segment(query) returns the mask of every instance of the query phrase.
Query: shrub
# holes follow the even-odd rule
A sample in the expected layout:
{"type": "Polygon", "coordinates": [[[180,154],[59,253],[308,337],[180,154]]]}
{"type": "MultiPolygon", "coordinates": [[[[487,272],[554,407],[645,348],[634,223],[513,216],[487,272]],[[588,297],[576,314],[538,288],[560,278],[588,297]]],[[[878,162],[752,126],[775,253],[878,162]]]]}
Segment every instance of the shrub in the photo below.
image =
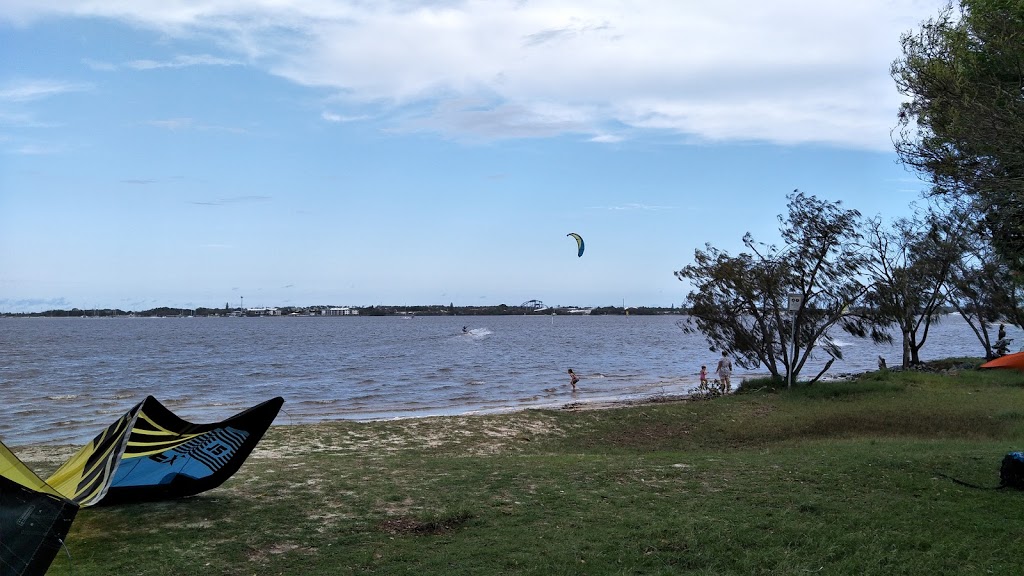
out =
{"type": "Polygon", "coordinates": [[[786,381],[781,377],[766,376],[762,377],[751,378],[742,380],[736,388],[736,394],[749,393],[757,391],[776,392],[786,388],[786,381]]]}

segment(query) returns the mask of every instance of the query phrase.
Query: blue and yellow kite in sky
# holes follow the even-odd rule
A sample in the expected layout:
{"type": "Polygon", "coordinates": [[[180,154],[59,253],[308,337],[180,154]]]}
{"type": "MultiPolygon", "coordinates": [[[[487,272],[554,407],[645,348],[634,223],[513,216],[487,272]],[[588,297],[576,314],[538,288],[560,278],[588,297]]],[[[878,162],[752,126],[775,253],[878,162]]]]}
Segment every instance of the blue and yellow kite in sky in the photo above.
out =
{"type": "Polygon", "coordinates": [[[576,240],[578,248],[578,257],[582,256],[584,252],[584,243],[583,239],[579,234],[575,233],[570,233],[566,236],[571,236],[576,240]]]}

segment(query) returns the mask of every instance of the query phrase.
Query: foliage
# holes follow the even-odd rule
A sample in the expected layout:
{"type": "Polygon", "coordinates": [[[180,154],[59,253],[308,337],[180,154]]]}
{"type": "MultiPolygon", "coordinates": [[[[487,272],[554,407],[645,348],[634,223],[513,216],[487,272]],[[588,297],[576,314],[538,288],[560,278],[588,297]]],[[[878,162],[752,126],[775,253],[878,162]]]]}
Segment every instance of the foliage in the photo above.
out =
{"type": "MultiPolygon", "coordinates": [[[[867,258],[857,247],[860,212],[842,208],[839,202],[827,202],[794,190],[788,197],[788,216],[779,216],[780,233],[785,246],[781,248],[757,244],[748,232],[742,241],[749,251],[734,257],[710,245],[695,251],[695,262],[674,273],[679,280],[690,281],[692,288],[686,299],[692,315],[680,325],[686,332],[702,332],[713,350],[722,349],[732,351],[738,364],[747,368],[764,365],[772,376],[793,383],[814,350],[820,347],[833,359],[842,357],[842,352],[827,336],[829,329],[837,325],[853,335],[884,341],[890,336],[870,316],[847,313],[849,309],[864,297],[868,287],[857,280],[867,258]],[[800,299],[793,314],[788,313],[792,294],[800,299]]],[[[810,381],[815,381],[832,365],[830,360],[823,370],[810,381]]]]}
{"type": "Polygon", "coordinates": [[[931,325],[940,319],[954,264],[960,257],[959,243],[949,230],[945,235],[935,222],[936,216],[927,216],[921,220],[897,219],[890,228],[884,227],[880,218],[876,217],[867,223],[864,245],[871,257],[866,260],[866,272],[873,282],[865,300],[869,307],[869,312],[882,322],[891,322],[900,330],[902,345],[902,366],[906,368],[920,363],[920,351],[926,342],[931,325]]]}
{"type": "Polygon", "coordinates": [[[955,256],[945,288],[947,303],[963,317],[978,340],[987,359],[996,356],[996,343],[991,336],[993,326],[1006,318],[1019,327],[1024,321],[1024,310],[1020,304],[1024,299],[1024,288],[1004,260],[1000,258],[986,237],[984,230],[967,217],[962,203],[946,202],[946,215],[933,221],[933,234],[945,238],[955,256]]]}
{"type": "Polygon", "coordinates": [[[899,91],[910,99],[901,105],[896,150],[903,162],[931,178],[935,194],[967,197],[970,216],[979,222],[1000,258],[1016,272],[1024,272],[1024,143],[1024,34],[1024,3],[1014,0],[960,0],[958,11],[949,5],[915,32],[905,33],[901,39],[903,56],[890,67],[899,91]]]}
{"type": "Polygon", "coordinates": [[[739,394],[764,391],[773,392],[787,387],[787,381],[777,377],[768,376],[764,377],[744,378],[736,388],[736,393],[739,394]]]}
{"type": "Polygon", "coordinates": [[[719,397],[726,393],[720,380],[716,379],[712,380],[705,380],[699,383],[697,387],[691,390],[689,394],[692,399],[699,400],[707,400],[719,397]]]}

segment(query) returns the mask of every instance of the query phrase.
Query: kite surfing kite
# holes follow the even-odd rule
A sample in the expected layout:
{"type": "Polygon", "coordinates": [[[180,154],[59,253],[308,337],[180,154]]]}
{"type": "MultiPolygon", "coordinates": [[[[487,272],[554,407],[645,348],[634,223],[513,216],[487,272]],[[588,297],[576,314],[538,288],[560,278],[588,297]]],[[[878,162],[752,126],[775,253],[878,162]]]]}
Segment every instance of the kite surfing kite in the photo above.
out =
{"type": "Polygon", "coordinates": [[[584,243],[583,239],[579,234],[575,233],[570,233],[566,236],[571,236],[576,240],[578,248],[578,257],[582,256],[584,252],[584,243]]]}
{"type": "Polygon", "coordinates": [[[238,470],[275,418],[284,401],[281,397],[274,398],[215,424],[193,424],[179,418],[150,395],[130,410],[91,441],[47,479],[48,484],[81,506],[165,499],[189,496],[217,487],[238,470]]]}
{"type": "Polygon", "coordinates": [[[98,435],[44,481],[37,476],[0,442],[0,575],[43,575],[58,551],[79,507],[159,500],[190,496],[219,486],[239,469],[276,417],[285,400],[277,397],[250,408],[223,421],[211,424],[192,424],[178,417],[153,397],[148,396],[98,435]]]}
{"type": "Polygon", "coordinates": [[[26,466],[4,445],[0,442],[0,575],[41,576],[46,572],[62,544],[80,507],[49,486],[26,466]]]}
{"type": "Polygon", "coordinates": [[[1002,356],[989,361],[980,365],[980,368],[1004,368],[1015,369],[1024,371],[1024,352],[1019,352],[1002,356]]]}

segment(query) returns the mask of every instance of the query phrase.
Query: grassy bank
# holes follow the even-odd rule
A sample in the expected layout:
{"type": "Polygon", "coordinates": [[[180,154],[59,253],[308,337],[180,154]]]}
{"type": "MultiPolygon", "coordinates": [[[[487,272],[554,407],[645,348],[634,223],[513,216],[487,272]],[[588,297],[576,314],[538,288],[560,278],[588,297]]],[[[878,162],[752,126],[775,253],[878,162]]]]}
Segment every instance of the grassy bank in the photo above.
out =
{"type": "MultiPolygon", "coordinates": [[[[819,383],[810,388],[778,393],[764,390],[708,401],[668,402],[596,411],[536,411],[494,416],[274,427],[242,469],[222,487],[189,500],[81,510],[67,541],[73,559],[57,557],[50,575],[435,574],[1020,574],[1024,568],[1024,492],[973,489],[954,483],[940,473],[985,486],[997,486],[999,463],[1007,451],[1024,449],[1024,377],[1020,373],[967,371],[951,373],[875,373],[852,383],[819,383]]],[[[42,471],[61,456],[40,449],[18,452],[42,471]]]]}

